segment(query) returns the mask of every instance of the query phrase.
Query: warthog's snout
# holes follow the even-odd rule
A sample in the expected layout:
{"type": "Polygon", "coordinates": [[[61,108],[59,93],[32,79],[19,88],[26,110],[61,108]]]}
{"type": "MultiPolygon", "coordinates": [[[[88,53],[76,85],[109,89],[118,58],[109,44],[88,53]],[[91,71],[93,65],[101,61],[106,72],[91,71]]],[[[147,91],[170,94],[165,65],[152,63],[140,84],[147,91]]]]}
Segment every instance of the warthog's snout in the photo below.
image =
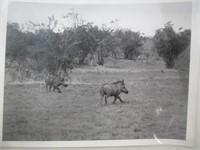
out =
{"type": "Polygon", "coordinates": [[[68,84],[66,83],[62,85],[65,87],[68,87],[68,84]]]}
{"type": "Polygon", "coordinates": [[[123,93],[128,94],[129,91],[125,88],[122,90],[123,93]]]}

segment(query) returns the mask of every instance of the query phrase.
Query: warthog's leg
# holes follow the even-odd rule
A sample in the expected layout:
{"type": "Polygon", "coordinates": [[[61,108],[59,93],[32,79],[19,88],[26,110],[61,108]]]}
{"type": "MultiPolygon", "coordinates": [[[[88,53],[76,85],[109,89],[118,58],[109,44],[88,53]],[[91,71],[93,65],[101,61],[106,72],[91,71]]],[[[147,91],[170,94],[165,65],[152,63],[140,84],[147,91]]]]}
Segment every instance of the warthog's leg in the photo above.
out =
{"type": "Polygon", "coordinates": [[[105,95],[102,88],[100,90],[100,104],[102,107],[103,104],[103,100],[104,102],[105,95]]]}
{"type": "Polygon", "coordinates": [[[106,94],[105,99],[105,103],[107,106],[107,100],[108,96],[106,94]]]}
{"type": "Polygon", "coordinates": [[[103,105],[104,95],[100,93],[100,105],[102,106],[103,105]]]}
{"type": "Polygon", "coordinates": [[[122,99],[118,96],[117,98],[119,99],[121,103],[124,103],[124,101],[122,101],[122,99]]]}
{"type": "Polygon", "coordinates": [[[44,85],[46,86],[46,92],[48,92],[48,84],[44,85]]]}
{"type": "Polygon", "coordinates": [[[61,91],[59,87],[54,87],[53,91],[55,91],[57,89],[60,94],[61,92],[61,91]]]}
{"type": "Polygon", "coordinates": [[[49,92],[51,92],[51,90],[52,86],[50,84],[49,86],[49,92]]]}
{"type": "Polygon", "coordinates": [[[61,92],[60,88],[57,88],[59,92],[60,94],[61,92]]]}
{"type": "Polygon", "coordinates": [[[116,102],[117,98],[115,95],[114,99],[113,104],[116,102]]]}

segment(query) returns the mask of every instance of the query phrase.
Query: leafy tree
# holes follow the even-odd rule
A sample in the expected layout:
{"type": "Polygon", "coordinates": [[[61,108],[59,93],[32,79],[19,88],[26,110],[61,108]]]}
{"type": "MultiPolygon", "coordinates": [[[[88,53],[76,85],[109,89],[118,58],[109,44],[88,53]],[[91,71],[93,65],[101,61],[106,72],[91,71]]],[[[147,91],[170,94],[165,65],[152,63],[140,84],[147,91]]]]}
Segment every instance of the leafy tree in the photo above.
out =
{"type": "Polygon", "coordinates": [[[18,80],[21,81],[23,80],[26,75],[30,73],[31,65],[30,58],[29,60],[30,52],[30,46],[34,45],[33,44],[33,40],[32,42],[33,35],[32,33],[28,33],[22,32],[22,28],[19,27],[19,24],[15,23],[8,23],[7,26],[7,33],[6,52],[6,58],[10,60],[12,62],[16,62],[18,65],[17,70],[16,70],[19,75],[18,76],[18,80]]]}
{"type": "MultiPolygon", "coordinates": [[[[99,26],[94,25],[92,22],[87,22],[81,18],[80,18],[78,14],[73,11],[62,17],[66,22],[70,22],[70,24],[65,23],[63,27],[58,26],[58,20],[54,16],[48,17],[48,23],[35,23],[30,21],[26,29],[20,28],[18,24],[14,23],[8,23],[7,38],[7,43],[6,58],[12,61],[16,61],[19,65],[18,69],[22,76],[26,76],[27,72],[42,73],[46,72],[53,75],[59,74],[62,72],[67,73],[77,65],[88,63],[88,56],[91,60],[97,56],[97,63],[100,65],[104,65],[104,59],[109,56],[113,57],[116,60],[118,53],[124,53],[126,59],[134,59],[139,53],[138,49],[142,44],[143,37],[141,36],[139,32],[134,32],[130,30],[121,30],[112,28],[105,25],[99,26]]],[[[114,23],[111,21],[112,25],[114,23]]],[[[116,61],[114,62],[116,65],[116,61]]]]}
{"type": "Polygon", "coordinates": [[[80,43],[76,41],[75,41],[69,36],[70,32],[64,30],[64,31],[60,33],[58,32],[54,32],[55,29],[57,25],[57,21],[53,16],[48,18],[49,21],[48,24],[36,24],[31,22],[30,25],[34,32],[36,37],[35,46],[36,51],[35,56],[32,57],[35,59],[39,59],[40,65],[43,66],[46,71],[51,74],[58,74],[62,71],[65,71],[73,68],[72,63],[72,58],[69,56],[71,55],[70,50],[72,50],[72,47],[80,43]]]}
{"type": "Polygon", "coordinates": [[[134,32],[130,30],[118,30],[116,34],[117,34],[117,36],[121,39],[121,43],[124,54],[125,59],[135,60],[139,54],[140,54],[139,49],[142,45],[142,42],[143,38],[140,33],[141,32],[134,32]]]}
{"type": "Polygon", "coordinates": [[[104,59],[106,56],[106,55],[110,49],[110,45],[112,44],[109,40],[110,34],[112,31],[111,29],[106,27],[106,26],[99,27],[92,24],[94,23],[90,22],[87,22],[83,21],[83,19],[79,17],[79,15],[73,11],[64,16],[65,19],[70,19],[73,23],[72,22],[72,27],[70,28],[65,27],[65,31],[68,32],[70,32],[70,36],[73,41],[80,41],[80,42],[77,46],[74,51],[75,53],[75,59],[79,61],[78,62],[79,64],[83,64],[88,57],[86,56],[90,55],[90,59],[93,59],[95,54],[97,54],[98,58],[98,63],[99,65],[103,65],[104,63],[104,59]]]}
{"type": "Polygon", "coordinates": [[[153,39],[155,48],[158,53],[163,59],[165,61],[167,69],[168,68],[173,68],[175,64],[175,62],[179,54],[187,47],[190,42],[190,30],[186,30],[182,32],[178,33],[175,32],[173,28],[173,24],[170,22],[169,22],[165,24],[164,28],[158,29],[153,39]]]}

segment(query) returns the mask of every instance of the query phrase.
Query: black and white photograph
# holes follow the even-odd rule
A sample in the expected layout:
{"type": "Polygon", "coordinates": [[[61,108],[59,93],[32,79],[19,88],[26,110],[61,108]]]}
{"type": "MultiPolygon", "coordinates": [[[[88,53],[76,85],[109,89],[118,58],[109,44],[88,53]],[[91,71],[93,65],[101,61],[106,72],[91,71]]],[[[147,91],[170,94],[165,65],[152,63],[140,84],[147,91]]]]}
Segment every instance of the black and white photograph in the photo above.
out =
{"type": "Polygon", "coordinates": [[[71,3],[67,4],[30,2],[9,2],[8,7],[6,29],[3,106],[2,141],[88,141],[125,140],[168,139],[186,141],[187,135],[188,106],[191,48],[192,18],[192,2],[143,3],[119,4],[71,3]]]}

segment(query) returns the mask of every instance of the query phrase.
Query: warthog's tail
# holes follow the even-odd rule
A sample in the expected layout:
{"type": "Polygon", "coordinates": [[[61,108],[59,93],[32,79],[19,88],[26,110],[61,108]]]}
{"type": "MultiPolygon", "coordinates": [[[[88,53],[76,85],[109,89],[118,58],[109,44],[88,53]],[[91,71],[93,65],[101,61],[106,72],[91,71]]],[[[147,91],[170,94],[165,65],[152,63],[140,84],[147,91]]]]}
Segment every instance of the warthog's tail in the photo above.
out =
{"type": "Polygon", "coordinates": [[[103,89],[103,84],[100,89],[100,104],[102,107],[103,103],[104,94],[103,89]]]}

